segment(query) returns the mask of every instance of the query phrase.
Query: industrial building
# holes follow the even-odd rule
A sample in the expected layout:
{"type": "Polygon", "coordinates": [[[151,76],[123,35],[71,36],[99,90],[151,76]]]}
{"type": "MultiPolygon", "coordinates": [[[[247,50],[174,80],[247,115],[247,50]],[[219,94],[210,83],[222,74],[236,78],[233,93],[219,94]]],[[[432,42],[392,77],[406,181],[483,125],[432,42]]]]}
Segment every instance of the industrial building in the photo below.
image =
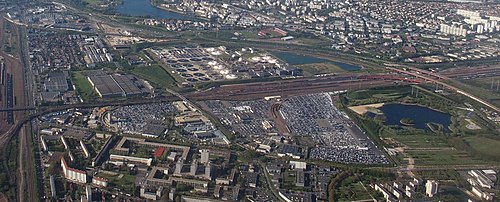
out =
{"type": "Polygon", "coordinates": [[[45,91],[50,92],[65,92],[69,90],[70,90],[69,80],[69,76],[68,72],[64,71],[53,71],[48,73],[48,78],[44,81],[44,85],[45,91]]]}
{"type": "Polygon", "coordinates": [[[126,97],[145,95],[147,91],[141,89],[142,85],[137,82],[141,82],[137,78],[124,75],[116,74],[111,75],[99,75],[86,77],[91,84],[93,88],[101,98],[126,97]]]}

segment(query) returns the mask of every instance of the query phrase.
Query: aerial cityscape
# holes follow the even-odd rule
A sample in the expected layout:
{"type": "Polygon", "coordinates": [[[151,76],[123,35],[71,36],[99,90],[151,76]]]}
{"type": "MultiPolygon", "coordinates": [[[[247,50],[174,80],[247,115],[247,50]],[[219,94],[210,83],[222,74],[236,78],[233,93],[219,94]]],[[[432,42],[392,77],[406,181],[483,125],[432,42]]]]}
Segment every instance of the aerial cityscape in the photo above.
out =
{"type": "Polygon", "coordinates": [[[461,202],[500,201],[500,0],[133,0],[0,0],[0,202],[145,201],[205,202],[236,201],[264,202],[403,201],[441,201],[461,202]]]}

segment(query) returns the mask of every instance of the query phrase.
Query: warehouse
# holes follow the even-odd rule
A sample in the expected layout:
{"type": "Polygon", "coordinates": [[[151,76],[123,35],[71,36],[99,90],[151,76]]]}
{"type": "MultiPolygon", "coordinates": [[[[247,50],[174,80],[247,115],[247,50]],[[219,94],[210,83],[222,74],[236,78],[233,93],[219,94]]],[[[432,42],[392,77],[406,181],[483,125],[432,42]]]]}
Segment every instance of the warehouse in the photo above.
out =
{"type": "Polygon", "coordinates": [[[68,72],[64,71],[53,71],[48,73],[48,77],[45,81],[44,83],[45,91],[50,92],[65,92],[69,90],[70,90],[69,80],[69,76],[68,72]]]}
{"type": "Polygon", "coordinates": [[[133,80],[139,81],[138,79],[129,77],[125,75],[113,74],[115,75],[100,75],[92,76],[88,77],[88,80],[91,84],[94,89],[101,98],[125,97],[136,96],[144,95],[146,91],[141,90],[138,86],[133,80]]]}

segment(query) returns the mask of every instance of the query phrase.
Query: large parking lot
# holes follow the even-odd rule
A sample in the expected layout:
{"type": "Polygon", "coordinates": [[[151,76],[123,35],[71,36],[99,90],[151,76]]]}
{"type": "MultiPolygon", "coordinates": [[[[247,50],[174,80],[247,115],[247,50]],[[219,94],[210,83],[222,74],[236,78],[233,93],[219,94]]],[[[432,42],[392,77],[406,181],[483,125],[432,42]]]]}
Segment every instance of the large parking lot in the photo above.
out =
{"type": "Polygon", "coordinates": [[[310,154],[310,158],[319,159],[343,163],[384,164],[388,162],[384,155],[378,150],[373,143],[358,127],[347,115],[336,108],[330,94],[326,93],[314,94],[293,97],[288,99],[283,102],[280,111],[286,121],[293,135],[305,136],[309,136],[317,143],[317,147],[312,149],[310,154]]]}
{"type": "Polygon", "coordinates": [[[112,126],[119,130],[130,133],[140,133],[147,129],[147,124],[155,124],[159,125],[166,124],[165,119],[166,114],[175,113],[176,111],[173,105],[169,103],[156,103],[154,104],[132,105],[117,108],[111,112],[112,121],[110,122],[112,126]]]}
{"type": "Polygon", "coordinates": [[[270,102],[262,100],[246,101],[241,102],[231,101],[223,101],[215,100],[213,101],[204,101],[201,105],[219,118],[222,124],[223,124],[231,130],[238,132],[243,137],[259,137],[271,133],[278,133],[275,122],[269,117],[269,110],[271,106],[270,102]]]}

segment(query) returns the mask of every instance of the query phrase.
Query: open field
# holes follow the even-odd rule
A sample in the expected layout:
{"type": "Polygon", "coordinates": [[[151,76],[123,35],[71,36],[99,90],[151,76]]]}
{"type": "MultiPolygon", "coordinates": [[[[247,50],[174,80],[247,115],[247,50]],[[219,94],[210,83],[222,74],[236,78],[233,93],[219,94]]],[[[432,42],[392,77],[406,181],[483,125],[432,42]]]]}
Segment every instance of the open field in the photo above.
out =
{"type": "Polygon", "coordinates": [[[414,159],[416,166],[423,165],[470,165],[487,164],[488,162],[478,157],[474,157],[464,151],[460,151],[452,149],[447,149],[443,150],[431,150],[409,151],[406,152],[414,159]]]}
{"type": "Polygon", "coordinates": [[[304,70],[304,75],[307,76],[311,76],[321,74],[340,73],[342,73],[347,72],[335,64],[330,63],[326,62],[328,63],[317,63],[300,65],[296,66],[304,70]]]}
{"type": "Polygon", "coordinates": [[[478,152],[494,156],[497,156],[500,160],[500,141],[485,137],[477,136],[471,136],[465,138],[465,142],[467,142],[470,147],[474,148],[478,152]]]}
{"type": "Polygon", "coordinates": [[[384,138],[389,138],[394,140],[404,145],[400,145],[415,149],[418,148],[428,148],[445,147],[449,147],[449,145],[445,136],[439,135],[425,135],[421,134],[407,135],[396,135],[398,134],[392,135],[386,135],[389,133],[382,133],[381,137],[384,138]]]}
{"type": "Polygon", "coordinates": [[[112,175],[101,173],[100,173],[96,176],[101,177],[107,179],[108,179],[109,186],[113,186],[122,190],[127,193],[133,193],[134,189],[135,180],[135,176],[134,176],[127,174],[112,175]]]}
{"type": "Polygon", "coordinates": [[[360,90],[351,92],[348,94],[348,98],[360,100],[365,99],[369,99],[376,98],[380,99],[387,98],[399,98],[408,94],[411,93],[411,87],[403,87],[401,88],[388,88],[364,90],[360,90]]]}
{"type": "Polygon", "coordinates": [[[471,91],[469,92],[476,92],[474,93],[490,101],[494,104],[498,106],[500,106],[500,76],[493,76],[491,77],[486,77],[476,78],[464,80],[459,80],[468,87],[471,91]]]}
{"type": "Polygon", "coordinates": [[[97,95],[94,91],[91,85],[85,76],[80,72],[73,72],[72,75],[72,80],[76,87],[76,90],[83,100],[86,102],[97,99],[97,95]]]}
{"type": "Polygon", "coordinates": [[[362,182],[358,181],[359,182],[353,181],[355,177],[353,176],[349,176],[351,177],[346,178],[341,184],[335,191],[335,192],[338,197],[338,201],[350,201],[367,200],[372,199],[372,198],[365,188],[363,186],[362,182]]]}
{"type": "Polygon", "coordinates": [[[153,65],[151,66],[147,66],[135,67],[132,71],[132,73],[142,78],[151,82],[153,86],[160,87],[167,87],[176,86],[176,82],[175,79],[160,66],[158,65],[153,65]]]}

